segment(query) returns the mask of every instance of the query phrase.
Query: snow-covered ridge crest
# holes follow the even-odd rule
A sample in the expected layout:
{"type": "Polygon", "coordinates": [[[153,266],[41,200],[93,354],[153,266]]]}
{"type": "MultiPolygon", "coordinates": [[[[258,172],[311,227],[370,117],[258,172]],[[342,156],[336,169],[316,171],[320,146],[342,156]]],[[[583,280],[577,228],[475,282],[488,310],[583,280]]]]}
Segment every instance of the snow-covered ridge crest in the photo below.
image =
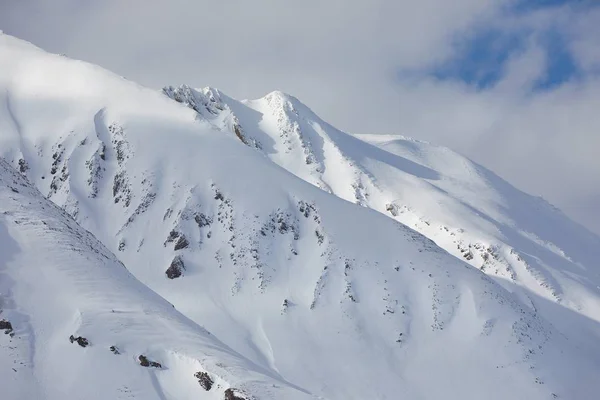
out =
{"type": "MultiPolygon", "coordinates": [[[[396,199],[387,181],[398,179],[419,194],[421,202],[437,198],[431,186],[443,176],[439,169],[341,133],[309,114],[299,102],[280,97],[237,103],[220,92],[193,94],[196,107],[211,107],[220,112],[191,110],[161,93],[139,87],[90,65],[44,54],[12,38],[0,37],[0,91],[6,93],[0,112],[0,153],[38,188],[98,238],[141,282],[174,305],[177,311],[208,330],[233,351],[229,360],[250,360],[248,366],[233,370],[221,387],[205,390],[195,381],[172,379],[170,365],[188,365],[188,359],[176,364],[167,356],[166,369],[151,370],[152,397],[225,399],[228,384],[260,399],[302,397],[308,393],[328,399],[385,398],[401,393],[416,398],[585,398],[598,389],[595,362],[599,353],[595,322],[515,281],[492,279],[401,222],[374,211],[396,199]],[[93,90],[80,99],[78,90],[69,89],[74,75],[95,82],[93,90]],[[579,328],[579,334],[557,328],[554,323],[562,319],[579,328]],[[232,130],[234,122],[241,127],[246,143],[232,130]],[[33,81],[22,70],[37,71],[33,81]]],[[[471,219],[472,210],[460,209],[452,217],[478,227],[481,221],[471,219]]],[[[158,344],[147,360],[162,363],[162,346],[158,344]]],[[[122,379],[136,376],[138,369],[128,368],[122,379]]],[[[586,274],[583,287],[590,289],[594,281],[586,274]]],[[[143,317],[134,314],[128,327],[143,317]]],[[[12,197],[11,184],[2,192],[12,197]]],[[[109,291],[109,296],[130,296],[109,291]]],[[[90,324],[102,320],[91,315],[90,324]]]]}
{"type": "MultiPolygon", "coordinates": [[[[523,193],[491,172],[449,149],[409,138],[391,135],[349,135],[334,128],[294,97],[280,92],[273,92],[258,100],[237,101],[222,94],[218,96],[219,108],[236,117],[237,130],[244,132],[244,143],[253,139],[263,144],[256,148],[277,164],[310,183],[341,198],[378,211],[422,233],[452,254],[484,272],[512,284],[504,286],[513,290],[513,283],[525,303],[533,307],[527,293],[531,292],[584,314],[593,320],[600,322],[598,295],[600,247],[600,239],[569,219],[560,211],[543,200],[523,193]],[[586,276],[584,287],[573,274],[586,276]]],[[[220,130],[232,132],[229,126],[221,125],[220,130]]]]}

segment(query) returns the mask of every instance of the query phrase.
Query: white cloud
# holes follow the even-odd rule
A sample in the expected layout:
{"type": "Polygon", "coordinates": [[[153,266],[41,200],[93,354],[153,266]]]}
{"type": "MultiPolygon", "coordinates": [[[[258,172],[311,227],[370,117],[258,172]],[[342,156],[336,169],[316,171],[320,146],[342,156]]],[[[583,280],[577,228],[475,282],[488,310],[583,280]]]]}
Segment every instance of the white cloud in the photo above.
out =
{"type": "Polygon", "coordinates": [[[600,83],[596,75],[589,75],[546,91],[531,93],[531,89],[544,73],[548,57],[540,33],[551,27],[565,34],[578,66],[588,73],[600,71],[600,11],[567,6],[538,10],[516,16],[506,12],[516,0],[424,0],[419,2],[395,0],[347,1],[340,0],[291,2],[278,0],[247,1],[137,0],[57,0],[50,2],[43,0],[12,1],[0,0],[0,29],[50,50],[96,63],[143,84],[159,88],[164,85],[186,83],[196,86],[215,85],[234,97],[257,97],[277,88],[292,93],[338,127],[359,133],[394,132],[437,142],[458,149],[534,195],[539,193],[600,234],[600,163],[594,151],[600,147],[600,83]],[[459,82],[437,80],[422,72],[453,58],[466,37],[491,26],[504,31],[528,35],[525,47],[510,57],[497,84],[482,91],[459,82]]]}
{"type": "Polygon", "coordinates": [[[589,72],[600,72],[600,7],[580,15],[565,27],[570,36],[571,42],[571,48],[576,56],[576,60],[583,69],[589,72]]]}

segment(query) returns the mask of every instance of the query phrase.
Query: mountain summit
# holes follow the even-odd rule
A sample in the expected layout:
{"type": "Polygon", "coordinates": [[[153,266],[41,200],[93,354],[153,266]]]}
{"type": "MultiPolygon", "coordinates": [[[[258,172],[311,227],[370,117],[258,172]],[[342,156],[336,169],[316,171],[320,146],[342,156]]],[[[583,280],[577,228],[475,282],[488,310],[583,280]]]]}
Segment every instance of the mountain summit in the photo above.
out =
{"type": "Polygon", "coordinates": [[[446,149],[408,139],[384,136],[352,136],[330,126],[294,97],[276,91],[259,100],[237,101],[212,88],[168,87],[157,93],[89,64],[50,54],[12,37],[0,34],[0,157],[0,190],[2,255],[0,259],[0,326],[9,334],[0,336],[0,388],[11,398],[270,399],[463,399],[467,398],[590,399],[598,392],[600,297],[597,264],[600,241],[542,200],[528,196],[481,167],[446,149]]]}

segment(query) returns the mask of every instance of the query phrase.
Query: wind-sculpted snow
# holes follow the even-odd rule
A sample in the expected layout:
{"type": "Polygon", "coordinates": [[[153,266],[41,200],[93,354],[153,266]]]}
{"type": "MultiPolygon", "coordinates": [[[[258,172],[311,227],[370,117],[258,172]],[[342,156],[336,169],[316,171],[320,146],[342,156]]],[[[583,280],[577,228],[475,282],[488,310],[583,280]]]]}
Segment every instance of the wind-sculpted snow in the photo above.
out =
{"type": "MultiPolygon", "coordinates": [[[[54,251],[8,246],[30,262],[21,265],[7,258],[1,261],[14,285],[33,285],[28,278],[16,275],[26,264],[37,275],[45,258],[57,268],[39,298],[58,287],[60,304],[18,306],[27,312],[23,318],[8,316],[15,332],[24,332],[25,320],[41,313],[56,316],[56,342],[32,339],[36,357],[51,354],[30,373],[54,378],[39,387],[59,393],[75,381],[72,371],[91,371],[81,380],[116,391],[126,385],[123,396],[143,398],[150,392],[167,399],[245,396],[259,399],[316,397],[331,399],[592,398],[599,388],[597,359],[600,354],[595,321],[510,279],[501,284],[470,265],[466,257],[449,255],[432,241],[401,223],[403,212],[415,215],[413,205],[394,201],[384,183],[397,178],[396,171],[427,196],[436,192],[431,182],[444,180],[441,171],[340,133],[335,141],[323,137],[329,126],[307,118],[307,109],[294,98],[276,92],[255,103],[239,103],[212,89],[197,93],[184,87],[155,93],[87,64],[51,55],[7,36],[0,36],[0,82],[5,94],[0,112],[0,151],[15,170],[6,173],[3,207],[28,219],[28,201],[12,181],[23,182],[22,174],[113,252],[101,247],[108,261],[77,261],[63,246],[54,251]],[[51,366],[63,347],[79,361],[65,371],[51,366]],[[552,324],[559,318],[581,328],[578,336],[564,334],[552,324]],[[385,177],[359,163],[375,158],[385,165],[385,177]],[[100,278],[77,273],[80,264],[100,278]],[[395,214],[396,220],[368,208],[395,214]],[[150,290],[174,304],[177,312],[150,290]],[[155,304],[161,311],[146,313],[155,304]],[[111,284],[95,284],[101,278],[111,284]]],[[[457,235],[467,253],[488,255],[489,271],[506,255],[493,243],[466,240],[467,228],[448,226],[448,236],[457,235]]],[[[29,229],[23,235],[50,246],[71,241],[29,229]]],[[[454,218],[476,223],[463,208],[454,218]]],[[[28,300],[13,293],[8,296],[15,305],[28,300]]],[[[46,216],[34,210],[32,220],[43,221],[46,216]]],[[[96,240],[82,233],[72,241],[96,240]]],[[[11,228],[6,237],[17,238],[18,230],[11,228]]],[[[74,231],[86,232],[69,219],[74,231]]],[[[14,383],[15,390],[26,390],[24,385],[14,383]]]]}
{"type": "Polygon", "coordinates": [[[0,317],[11,324],[12,330],[0,338],[0,377],[2,397],[9,399],[57,399],[62,398],[111,399],[128,398],[159,399],[169,398],[186,399],[224,399],[226,391],[232,387],[239,393],[247,393],[264,398],[312,398],[310,396],[238,355],[204,329],[183,316],[168,303],[136,280],[116,257],[61,209],[50,202],[0,159],[0,235],[2,254],[0,258],[0,317]],[[194,374],[205,373],[215,385],[209,389],[202,388],[194,374]],[[157,370],[146,370],[142,367],[152,367],[157,370]]]}
{"type": "MultiPolygon", "coordinates": [[[[545,306],[548,302],[537,302],[531,294],[583,314],[591,320],[588,327],[596,332],[600,316],[600,239],[571,221],[558,210],[541,199],[530,196],[514,188],[491,172],[446,148],[393,135],[369,135],[351,136],[336,129],[322,120],[294,97],[274,91],[262,99],[240,102],[221,94],[214,98],[220,113],[235,117],[246,136],[245,143],[256,137],[264,144],[259,150],[277,164],[310,183],[351,202],[376,210],[418,231],[455,256],[493,277],[508,290],[512,291],[533,310],[541,313],[566,334],[578,336],[580,328],[545,306]]],[[[220,125],[225,133],[232,131],[227,125],[220,125]]],[[[186,94],[198,93],[187,87],[186,94]]]]}

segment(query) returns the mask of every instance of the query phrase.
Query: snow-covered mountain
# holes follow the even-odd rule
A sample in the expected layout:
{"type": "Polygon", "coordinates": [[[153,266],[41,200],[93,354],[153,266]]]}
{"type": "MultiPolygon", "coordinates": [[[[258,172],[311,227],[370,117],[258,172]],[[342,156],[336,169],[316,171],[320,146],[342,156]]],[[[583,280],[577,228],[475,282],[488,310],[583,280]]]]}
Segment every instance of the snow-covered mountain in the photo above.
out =
{"type": "MultiPolygon", "coordinates": [[[[376,210],[418,231],[452,254],[493,277],[534,311],[545,313],[546,304],[557,303],[590,319],[592,327],[600,320],[600,239],[568,218],[560,211],[542,199],[525,194],[491,172],[447,148],[393,135],[350,135],[336,129],[321,119],[294,97],[280,92],[273,92],[261,99],[240,102],[210,88],[198,89],[181,86],[176,88],[167,87],[162,91],[169,97],[195,110],[221,130],[234,133],[245,143],[261,152],[274,162],[306,181],[351,202],[376,210]],[[548,301],[535,301],[536,295],[548,301]]],[[[565,333],[577,335],[582,327],[561,316],[556,316],[550,308],[547,317],[565,333]]]]}
{"type": "Polygon", "coordinates": [[[46,199],[15,170],[0,159],[0,316],[4,333],[0,339],[0,389],[3,399],[125,399],[129,398],[152,399],[176,398],[181,399],[234,399],[247,392],[255,394],[260,398],[312,398],[305,393],[234,352],[204,329],[175,310],[173,306],[136,280],[116,257],[91,234],[79,226],[68,214],[46,199]]]}
{"type": "Polygon", "coordinates": [[[329,399],[549,398],[590,399],[600,390],[599,297],[597,267],[599,241],[542,201],[521,193],[489,172],[448,150],[413,141],[377,136],[362,140],[333,129],[294,98],[275,91],[261,100],[238,102],[213,89],[166,88],[162,94],[139,86],[93,65],[46,53],[25,42],[3,35],[0,43],[0,154],[14,169],[1,163],[2,253],[0,260],[1,316],[14,335],[0,337],[0,383],[21,398],[63,398],[67,392],[85,398],[234,399],[324,398],[329,399]],[[140,356],[161,364],[161,368],[144,368],[140,356]],[[25,179],[73,218],[51,206],[25,179]],[[214,383],[208,391],[199,383],[208,377],[214,383]]]}

